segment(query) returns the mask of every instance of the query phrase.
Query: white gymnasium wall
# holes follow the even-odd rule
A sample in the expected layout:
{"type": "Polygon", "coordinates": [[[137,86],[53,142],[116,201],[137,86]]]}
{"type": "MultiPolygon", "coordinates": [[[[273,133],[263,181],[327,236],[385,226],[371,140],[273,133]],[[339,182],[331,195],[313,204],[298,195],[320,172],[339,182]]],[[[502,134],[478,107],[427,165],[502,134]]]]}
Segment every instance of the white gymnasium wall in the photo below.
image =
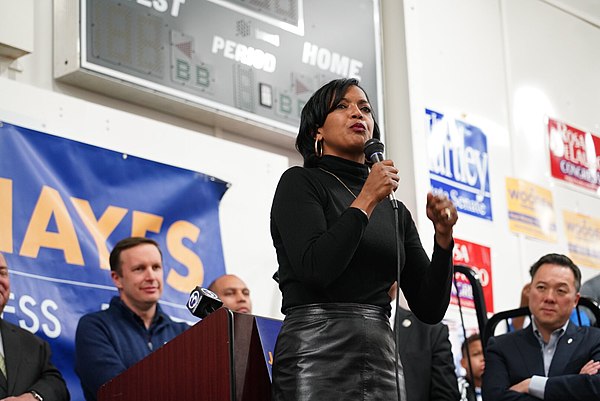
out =
{"type": "MultiPolygon", "coordinates": [[[[600,197],[556,182],[550,177],[545,135],[544,116],[549,116],[600,134],[598,111],[600,106],[598,61],[600,2],[584,0],[501,0],[491,1],[469,0],[406,0],[399,2],[383,0],[384,59],[386,119],[385,123],[387,152],[400,168],[402,179],[397,195],[411,210],[418,224],[425,249],[431,251],[433,244],[433,229],[425,214],[425,193],[430,189],[424,118],[424,108],[452,115],[483,130],[488,141],[493,222],[462,214],[454,231],[457,238],[489,247],[491,251],[495,311],[518,307],[522,285],[529,281],[528,267],[542,255],[551,252],[567,253],[566,239],[562,227],[562,210],[566,209],[600,217],[600,197]],[[514,234],[509,230],[505,184],[506,176],[527,180],[552,191],[558,232],[558,242],[550,243],[514,234]]],[[[450,328],[455,360],[459,366],[462,332],[458,308],[451,305],[445,320],[450,328]]],[[[476,329],[476,315],[467,308],[464,318],[468,329],[476,329]]],[[[600,272],[582,265],[584,280],[600,272]]]]}
{"type": "MultiPolygon", "coordinates": [[[[547,135],[544,124],[545,116],[563,121],[572,126],[600,135],[600,67],[600,55],[597,50],[600,46],[600,25],[596,22],[600,17],[600,3],[595,1],[596,9],[571,8],[574,3],[568,1],[506,0],[501,3],[502,18],[505,34],[508,85],[512,162],[517,177],[536,183],[552,191],[554,197],[556,220],[558,231],[558,243],[552,244],[520,237],[521,266],[528,266],[542,254],[551,251],[563,253],[568,252],[563,226],[562,210],[568,210],[600,218],[600,193],[596,194],[563,184],[550,176],[547,150],[547,135]]],[[[600,272],[581,265],[584,280],[600,272]]]]}
{"type": "Polygon", "coordinates": [[[425,124],[425,108],[448,114],[481,128],[487,136],[490,165],[489,173],[493,221],[488,221],[462,213],[455,229],[455,237],[491,248],[495,286],[506,286],[504,300],[517,299],[519,289],[513,284],[520,279],[518,252],[513,251],[518,247],[518,240],[509,233],[504,192],[504,176],[512,173],[508,125],[502,30],[498,2],[483,2],[475,0],[447,1],[405,1],[404,7],[407,36],[407,59],[410,95],[411,129],[410,144],[398,145],[397,149],[412,153],[414,160],[415,189],[417,194],[416,218],[421,231],[421,237],[426,249],[431,250],[433,246],[433,228],[425,213],[425,194],[430,189],[425,124]]]}
{"type": "MultiPolygon", "coordinates": [[[[600,4],[595,7],[587,1],[502,0],[496,1],[462,0],[441,1],[431,0],[405,0],[402,5],[383,2],[385,42],[386,106],[408,104],[410,114],[386,108],[386,135],[388,155],[402,163],[410,159],[414,168],[410,173],[415,189],[401,185],[398,195],[414,212],[425,248],[431,251],[433,230],[425,214],[425,194],[429,188],[428,163],[423,109],[429,108],[458,118],[482,129],[487,136],[490,168],[493,222],[461,214],[454,234],[459,238],[491,248],[495,311],[519,306],[521,286],[529,280],[528,267],[542,255],[551,252],[568,253],[562,226],[562,212],[565,208],[600,217],[600,199],[597,195],[560,184],[550,177],[545,137],[544,114],[600,135],[598,111],[600,105],[599,90],[598,49],[600,45],[600,30],[594,22],[600,17],[600,4]],[[505,184],[505,177],[515,177],[533,182],[552,191],[559,236],[557,243],[541,241],[514,234],[509,230],[505,184]],[[388,25],[394,20],[404,26],[405,42],[388,25]],[[405,47],[406,58],[390,62],[405,47]],[[406,119],[410,120],[410,132],[406,132],[406,119]]],[[[584,278],[599,274],[597,270],[582,266],[584,278]]]]}
{"type": "MultiPolygon", "coordinates": [[[[431,251],[433,231],[424,213],[425,196],[429,183],[424,124],[424,107],[452,114],[482,129],[488,137],[491,189],[493,200],[493,222],[462,215],[456,228],[456,237],[491,247],[496,310],[517,306],[521,285],[527,280],[527,268],[539,255],[552,251],[567,252],[563,234],[556,244],[519,237],[508,230],[504,177],[511,176],[532,181],[553,190],[558,227],[562,231],[561,208],[568,207],[599,217],[600,204],[597,197],[556,184],[548,175],[541,114],[547,114],[578,127],[600,132],[598,117],[600,80],[598,72],[600,40],[599,25],[589,21],[600,21],[600,9],[588,0],[381,0],[382,11],[385,83],[384,90],[386,118],[384,122],[388,155],[401,166],[402,182],[398,195],[411,209],[420,228],[425,248],[431,251]]],[[[34,52],[14,62],[0,59],[0,119],[85,142],[210,174],[234,183],[222,201],[221,218],[227,268],[247,280],[252,290],[257,314],[279,318],[280,297],[270,277],[277,265],[268,230],[268,211],[275,185],[280,174],[289,164],[300,164],[301,160],[292,147],[262,142],[215,126],[207,126],[53,81],[52,75],[52,1],[41,0],[34,3],[34,52]],[[215,154],[226,154],[226,161],[214,159],[215,154]],[[209,145],[217,150],[209,153],[205,149],[209,145]]],[[[583,268],[585,277],[597,274],[595,270],[583,268]]]]}

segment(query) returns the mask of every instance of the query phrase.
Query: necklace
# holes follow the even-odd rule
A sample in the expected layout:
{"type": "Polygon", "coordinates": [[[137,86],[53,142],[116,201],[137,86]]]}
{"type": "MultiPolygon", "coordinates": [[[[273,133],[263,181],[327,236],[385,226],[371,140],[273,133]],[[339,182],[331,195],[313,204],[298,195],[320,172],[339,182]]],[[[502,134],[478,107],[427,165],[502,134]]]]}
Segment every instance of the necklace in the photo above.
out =
{"type": "Polygon", "coordinates": [[[332,176],[339,181],[348,192],[356,199],[357,197],[351,189],[335,174],[334,173],[320,167],[317,167],[321,170],[327,173],[332,176]]]}

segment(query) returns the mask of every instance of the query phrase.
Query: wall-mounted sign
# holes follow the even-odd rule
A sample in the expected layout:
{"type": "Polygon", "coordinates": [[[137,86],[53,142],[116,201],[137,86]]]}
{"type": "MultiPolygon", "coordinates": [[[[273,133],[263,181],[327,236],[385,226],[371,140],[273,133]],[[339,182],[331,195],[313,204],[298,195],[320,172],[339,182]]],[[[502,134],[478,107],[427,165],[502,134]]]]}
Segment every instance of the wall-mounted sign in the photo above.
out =
{"type": "Polygon", "coordinates": [[[512,232],[524,234],[530,237],[552,242],[557,242],[557,229],[554,209],[553,196],[551,191],[542,187],[526,181],[514,178],[506,177],[506,193],[509,223],[509,227],[512,232]]]}
{"type": "Polygon", "coordinates": [[[554,119],[549,118],[547,122],[547,129],[549,137],[549,153],[551,172],[553,177],[570,183],[580,187],[592,190],[597,190],[600,186],[600,138],[594,135],[590,132],[586,132],[554,119]]]}
{"type": "Polygon", "coordinates": [[[600,218],[565,210],[564,209],[563,214],[564,228],[567,239],[569,255],[577,265],[600,269],[600,218]]]}
{"type": "Polygon", "coordinates": [[[490,163],[486,135],[481,129],[458,119],[453,118],[432,110],[425,109],[426,121],[427,149],[429,160],[429,167],[430,181],[433,193],[445,195],[452,200],[459,211],[484,219],[493,220],[492,215],[489,173],[490,163]]]}
{"type": "MultiPolygon", "coordinates": [[[[482,245],[454,238],[453,260],[454,264],[458,264],[468,266],[477,273],[482,289],[485,301],[487,313],[494,313],[491,256],[490,248],[482,245]]],[[[456,287],[452,286],[451,300],[451,304],[458,304],[458,295],[461,299],[461,307],[475,308],[473,293],[470,283],[466,277],[460,273],[455,273],[456,277],[456,287]]]]}
{"type": "MultiPolygon", "coordinates": [[[[301,109],[312,93],[323,84],[334,78],[351,77],[360,79],[376,111],[380,103],[380,59],[379,0],[285,0],[273,1],[251,0],[57,0],[55,23],[65,3],[79,5],[80,33],[65,44],[67,26],[54,24],[60,39],[55,57],[55,77],[147,105],[145,98],[160,96],[163,102],[151,101],[150,105],[159,106],[178,100],[192,106],[196,105],[211,113],[295,133],[299,122],[301,109]],[[71,60],[73,53],[58,49],[79,43],[81,47],[76,60],[71,60]],[[102,78],[123,84],[116,90],[96,79],[102,78]],[[82,73],[88,74],[90,79],[79,79],[82,73]],[[135,88],[136,96],[130,96],[135,88]]],[[[161,109],[178,115],[178,109],[172,105],[161,109]]]]}

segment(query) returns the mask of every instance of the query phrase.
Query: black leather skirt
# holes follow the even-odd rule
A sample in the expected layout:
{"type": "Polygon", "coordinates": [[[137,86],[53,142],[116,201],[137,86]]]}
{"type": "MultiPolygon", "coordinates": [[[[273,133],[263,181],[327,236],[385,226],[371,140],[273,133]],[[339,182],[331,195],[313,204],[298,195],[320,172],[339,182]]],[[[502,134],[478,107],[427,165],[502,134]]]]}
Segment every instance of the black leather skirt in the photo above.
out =
{"type": "Polygon", "coordinates": [[[398,380],[401,387],[397,388],[394,352],[394,341],[388,318],[384,309],[376,306],[346,303],[334,303],[330,304],[312,304],[288,309],[275,348],[273,370],[273,401],[292,400],[296,401],[363,400],[382,400],[389,401],[398,400],[398,389],[402,401],[406,400],[401,362],[398,357],[398,380]]]}

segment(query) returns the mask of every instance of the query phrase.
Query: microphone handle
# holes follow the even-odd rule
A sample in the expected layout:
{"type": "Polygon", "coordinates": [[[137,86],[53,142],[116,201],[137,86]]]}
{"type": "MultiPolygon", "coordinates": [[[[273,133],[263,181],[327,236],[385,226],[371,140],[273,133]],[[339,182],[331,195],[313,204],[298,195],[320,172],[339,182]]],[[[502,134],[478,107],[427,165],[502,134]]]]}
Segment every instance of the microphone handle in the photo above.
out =
{"type": "MultiPolygon", "coordinates": [[[[371,155],[371,162],[374,163],[381,162],[384,160],[383,155],[381,152],[376,152],[371,155]]],[[[395,194],[393,190],[388,196],[388,198],[391,204],[394,209],[398,209],[398,202],[395,196],[395,194]]]]}

